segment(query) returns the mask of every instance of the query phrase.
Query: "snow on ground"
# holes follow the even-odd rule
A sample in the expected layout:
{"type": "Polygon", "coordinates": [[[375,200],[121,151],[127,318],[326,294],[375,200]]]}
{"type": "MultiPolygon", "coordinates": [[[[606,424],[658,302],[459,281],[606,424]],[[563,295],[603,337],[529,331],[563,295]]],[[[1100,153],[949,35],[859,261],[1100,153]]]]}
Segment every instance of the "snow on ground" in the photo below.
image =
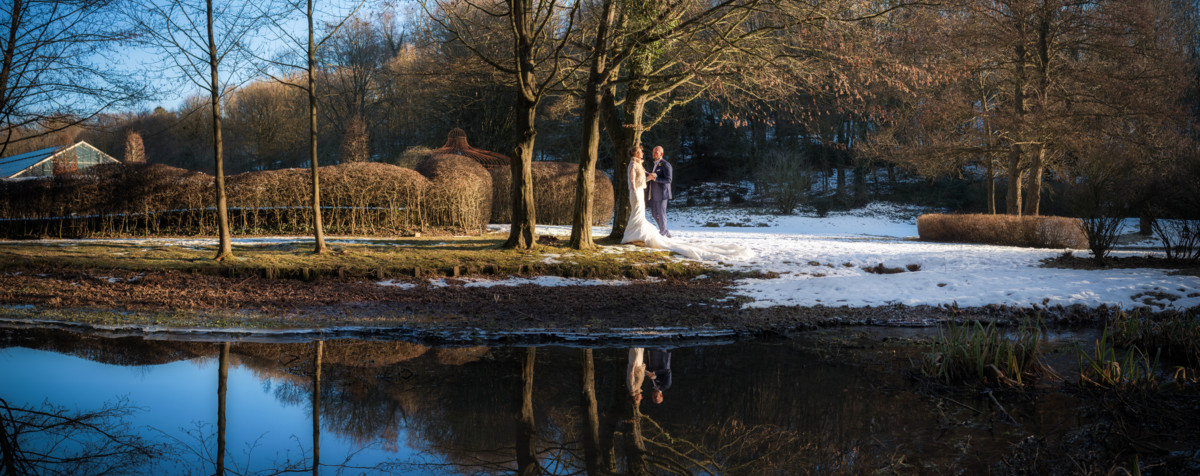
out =
{"type": "MultiPolygon", "coordinates": [[[[917,242],[916,218],[920,209],[877,203],[863,209],[831,214],[827,217],[758,215],[741,210],[697,208],[668,211],[669,225],[676,239],[717,244],[739,244],[754,250],[756,257],[745,262],[723,263],[732,268],[780,273],[779,279],[739,279],[733,293],[750,299],[748,307],[825,305],[859,307],[897,304],[979,306],[994,304],[1024,307],[1082,304],[1088,306],[1150,307],[1156,310],[1200,307],[1200,277],[1170,275],[1168,270],[1146,269],[1075,270],[1040,267],[1040,260],[1059,256],[1064,250],[1040,249],[982,245],[917,242]],[[917,270],[893,274],[872,274],[863,269],[881,264],[889,268],[921,267],[917,270]]],[[[539,233],[569,235],[569,227],[539,227],[539,233]]],[[[1117,251],[1112,256],[1142,256],[1146,251],[1117,251]]],[[[1131,243],[1130,247],[1154,246],[1157,240],[1131,243]]],[[[593,230],[596,237],[608,234],[608,228],[593,230]]],[[[1130,220],[1125,231],[1136,230],[1136,220],[1130,220]]],[[[1085,250],[1075,250],[1076,255],[1091,255],[1085,250]]],[[[628,245],[614,249],[638,249],[628,245]]]]}
{"type": "MultiPolygon", "coordinates": [[[[667,210],[672,232],[677,239],[716,244],[737,244],[751,248],[757,256],[744,262],[718,263],[729,268],[776,272],[778,279],[742,279],[735,283],[733,294],[748,298],[747,307],[827,305],[859,307],[895,304],[979,306],[994,304],[1026,307],[1081,304],[1088,306],[1150,307],[1156,310],[1200,307],[1200,277],[1169,274],[1168,270],[1146,269],[1073,270],[1040,267],[1040,260],[1056,257],[1064,251],[983,245],[930,243],[917,241],[916,219],[920,209],[878,203],[859,210],[831,213],[828,217],[760,215],[750,211],[698,207],[667,210]],[[890,268],[920,268],[895,274],[871,274],[863,268],[881,264],[890,268]]],[[[628,284],[627,280],[592,280],[545,277],[496,280],[460,279],[464,286],[532,285],[551,286],[628,284]]],[[[133,242],[145,246],[214,246],[216,239],[182,239],[90,240],[95,241],[133,242]]],[[[234,238],[234,244],[257,245],[312,242],[308,237],[234,238]]],[[[1124,245],[1133,249],[1113,252],[1115,256],[1140,256],[1157,241],[1148,240],[1124,245]]],[[[388,243],[393,239],[345,237],[329,239],[330,243],[388,243]]],[[[569,237],[570,226],[538,226],[538,233],[569,237]]],[[[629,245],[604,247],[603,252],[654,251],[629,245]]],[[[70,246],[80,240],[42,240],[50,245],[70,246]]],[[[541,259],[549,264],[563,259],[562,254],[547,254],[541,259]]],[[[382,286],[411,287],[409,282],[379,282],[382,286]]],[[[607,236],[609,227],[595,227],[592,236],[607,236]]],[[[506,233],[507,225],[491,225],[489,231],[506,233]]],[[[452,285],[446,280],[428,282],[433,286],[452,285]]],[[[1136,220],[1130,220],[1125,231],[1136,230],[1136,220]]],[[[1076,255],[1089,255],[1086,250],[1076,250],[1076,255]]]]}
{"type": "MultiPolygon", "coordinates": [[[[733,266],[781,273],[778,279],[742,279],[735,284],[734,294],[752,299],[746,306],[765,307],[781,305],[874,306],[891,304],[981,306],[992,304],[1023,306],[1071,305],[1136,307],[1149,306],[1156,310],[1200,307],[1200,278],[1193,276],[1171,276],[1167,270],[1149,269],[1074,270],[1039,267],[1041,259],[1056,257],[1065,251],[982,245],[917,242],[916,212],[875,203],[869,208],[820,218],[799,216],[777,217],[766,227],[743,228],[737,227],[706,228],[701,225],[714,221],[712,214],[700,209],[679,213],[676,236],[686,239],[741,244],[755,250],[756,258],[733,266]],[[916,271],[888,274],[871,274],[862,268],[881,264],[890,268],[921,267],[916,271]]],[[[1144,256],[1146,251],[1115,251],[1114,256],[1144,256]]],[[[752,223],[758,220],[752,215],[741,220],[752,223]]],[[[1076,250],[1077,255],[1090,255],[1087,251],[1076,250]]]]}

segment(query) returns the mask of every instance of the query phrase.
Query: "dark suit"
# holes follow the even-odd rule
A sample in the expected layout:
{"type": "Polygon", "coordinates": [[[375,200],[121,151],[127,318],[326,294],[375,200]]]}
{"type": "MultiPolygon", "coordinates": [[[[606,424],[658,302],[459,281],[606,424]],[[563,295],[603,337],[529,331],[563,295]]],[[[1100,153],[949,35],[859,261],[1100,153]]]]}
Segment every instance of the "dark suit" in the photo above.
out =
{"type": "Polygon", "coordinates": [[[656,174],[656,178],[649,183],[649,209],[658,226],[660,233],[664,236],[670,237],[665,217],[667,201],[672,198],[671,190],[672,168],[668,162],[664,159],[653,162],[650,173],[656,174]]]}
{"type": "Polygon", "coordinates": [[[655,373],[655,378],[651,380],[653,388],[660,391],[664,391],[670,388],[672,383],[671,366],[671,355],[670,351],[662,349],[651,349],[646,352],[646,371],[655,373]]]}

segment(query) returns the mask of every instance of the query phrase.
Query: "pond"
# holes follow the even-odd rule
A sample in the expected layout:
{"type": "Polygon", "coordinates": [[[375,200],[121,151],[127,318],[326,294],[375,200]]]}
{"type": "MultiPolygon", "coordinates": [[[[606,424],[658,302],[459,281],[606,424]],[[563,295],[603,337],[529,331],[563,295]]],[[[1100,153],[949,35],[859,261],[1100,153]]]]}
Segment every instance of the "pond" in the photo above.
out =
{"type": "MultiPolygon", "coordinates": [[[[776,341],[649,345],[645,347],[433,347],[402,341],[335,340],[291,343],[178,341],[92,335],[49,329],[4,329],[0,331],[0,394],[5,448],[18,472],[77,474],[113,473],[202,474],[276,474],[283,472],[334,474],[507,474],[535,464],[548,473],[762,474],[899,472],[904,473],[975,473],[1032,471],[1104,472],[1153,458],[1158,473],[1192,472],[1198,455],[1195,434],[1134,442],[1110,438],[1124,417],[1113,414],[1105,398],[1071,390],[1070,382],[1047,382],[1023,391],[954,388],[920,378],[916,370],[936,329],[843,329],[816,331],[776,341]],[[630,360],[639,358],[656,373],[642,380],[640,402],[630,389],[630,360]]],[[[1076,364],[1073,343],[1093,338],[1092,334],[1059,334],[1049,360],[1068,379],[1076,364]]]]}

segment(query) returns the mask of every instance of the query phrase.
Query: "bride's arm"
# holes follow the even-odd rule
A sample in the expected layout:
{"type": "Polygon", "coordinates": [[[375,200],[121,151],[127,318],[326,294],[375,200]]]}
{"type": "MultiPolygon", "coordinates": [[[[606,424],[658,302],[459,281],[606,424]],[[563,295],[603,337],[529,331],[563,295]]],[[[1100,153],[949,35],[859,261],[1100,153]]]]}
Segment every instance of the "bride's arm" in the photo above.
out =
{"type": "Polygon", "coordinates": [[[628,179],[633,188],[640,188],[644,183],[644,169],[635,163],[629,167],[629,175],[628,179]]]}

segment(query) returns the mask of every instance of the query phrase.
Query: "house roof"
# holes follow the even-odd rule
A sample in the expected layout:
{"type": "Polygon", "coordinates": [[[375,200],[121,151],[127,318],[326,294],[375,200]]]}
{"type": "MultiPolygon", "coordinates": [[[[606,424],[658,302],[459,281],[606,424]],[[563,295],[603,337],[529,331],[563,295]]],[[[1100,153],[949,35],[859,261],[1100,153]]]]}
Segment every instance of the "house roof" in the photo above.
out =
{"type": "Polygon", "coordinates": [[[66,146],[55,146],[21,154],[0,158],[0,178],[9,178],[18,173],[50,157],[56,152],[66,146]]]}

